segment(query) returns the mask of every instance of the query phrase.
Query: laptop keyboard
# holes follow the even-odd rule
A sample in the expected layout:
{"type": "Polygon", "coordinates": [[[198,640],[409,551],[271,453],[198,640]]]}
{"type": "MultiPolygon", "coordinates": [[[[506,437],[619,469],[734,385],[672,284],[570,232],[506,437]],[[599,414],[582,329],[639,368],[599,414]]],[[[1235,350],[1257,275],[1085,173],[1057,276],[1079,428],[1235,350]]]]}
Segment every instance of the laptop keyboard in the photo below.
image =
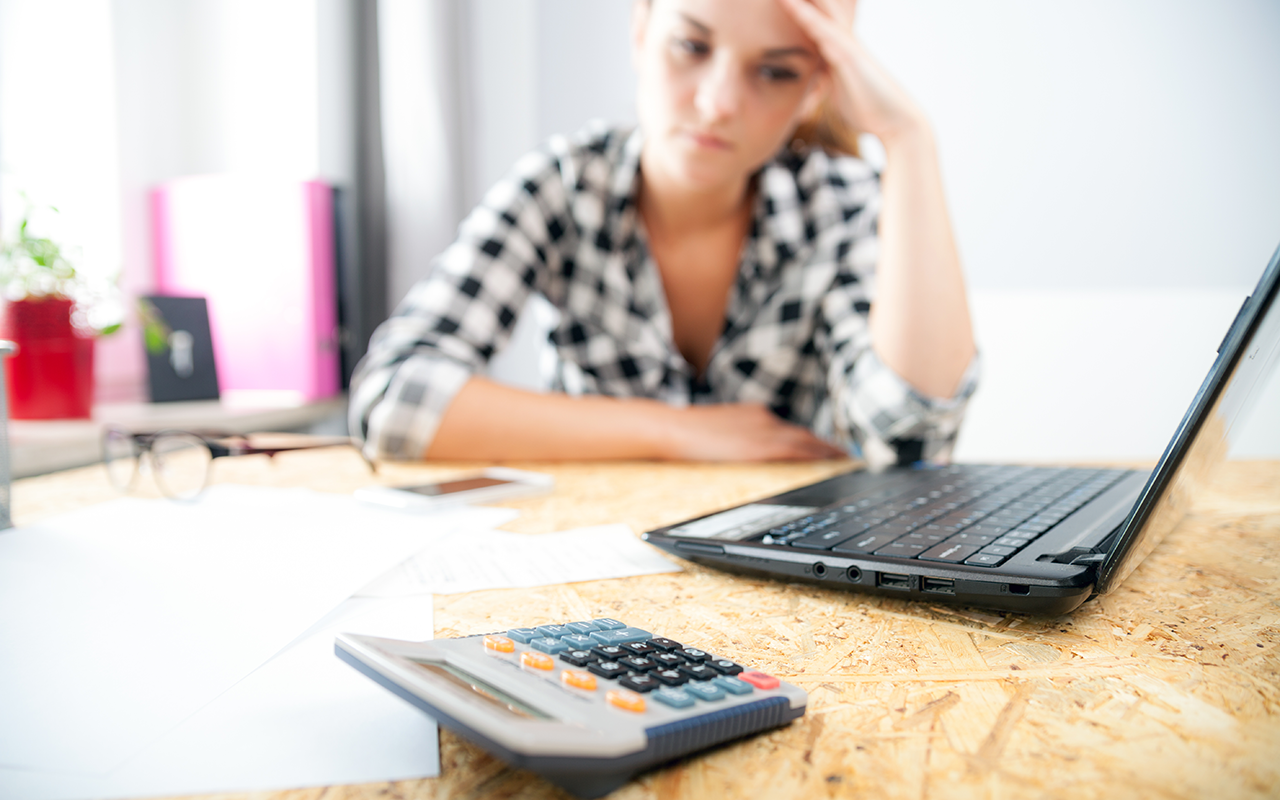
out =
{"type": "Polygon", "coordinates": [[[1015,466],[956,466],[929,473],[914,473],[909,487],[889,488],[830,506],[808,516],[774,528],[764,535],[762,542],[843,555],[881,555],[982,567],[996,567],[1128,474],[1125,470],[1074,468],[1039,468],[1015,466]]]}

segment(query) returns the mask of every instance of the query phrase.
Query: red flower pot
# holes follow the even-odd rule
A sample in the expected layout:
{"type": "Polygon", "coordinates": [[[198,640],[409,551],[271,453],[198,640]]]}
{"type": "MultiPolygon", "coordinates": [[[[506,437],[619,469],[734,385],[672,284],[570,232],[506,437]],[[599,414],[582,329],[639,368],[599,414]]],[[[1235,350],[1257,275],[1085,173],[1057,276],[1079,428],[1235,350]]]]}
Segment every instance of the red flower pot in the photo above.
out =
{"type": "Polygon", "coordinates": [[[6,303],[0,323],[0,337],[17,343],[17,353],[5,360],[10,416],[14,419],[44,419],[89,418],[92,410],[93,384],[93,338],[77,333],[71,322],[72,301],[67,298],[32,298],[6,303]]]}

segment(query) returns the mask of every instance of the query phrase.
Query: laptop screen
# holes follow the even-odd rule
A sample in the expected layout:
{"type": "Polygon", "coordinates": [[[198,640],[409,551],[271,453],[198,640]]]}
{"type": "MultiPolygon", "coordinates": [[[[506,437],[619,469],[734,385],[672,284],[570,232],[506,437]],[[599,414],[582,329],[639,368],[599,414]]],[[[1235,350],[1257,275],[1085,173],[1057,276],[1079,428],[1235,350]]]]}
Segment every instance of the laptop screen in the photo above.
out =
{"type": "Polygon", "coordinates": [[[1267,378],[1274,372],[1280,353],[1280,250],[1276,252],[1252,296],[1247,299],[1223,342],[1215,362],[1173,438],[1126,521],[1105,562],[1100,566],[1096,591],[1103,594],[1120,583],[1183,518],[1197,490],[1207,482],[1216,466],[1225,460],[1239,428],[1267,384],[1267,378]]]}

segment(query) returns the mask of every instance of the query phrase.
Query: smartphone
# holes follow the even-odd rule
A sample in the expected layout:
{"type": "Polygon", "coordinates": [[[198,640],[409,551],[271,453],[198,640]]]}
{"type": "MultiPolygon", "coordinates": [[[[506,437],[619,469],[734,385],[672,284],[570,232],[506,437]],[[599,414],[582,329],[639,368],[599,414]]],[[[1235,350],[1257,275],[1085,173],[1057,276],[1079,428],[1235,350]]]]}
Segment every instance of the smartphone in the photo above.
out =
{"type": "Polygon", "coordinates": [[[359,500],[404,509],[422,509],[457,504],[491,502],[496,500],[549,491],[554,485],[553,477],[544,474],[499,467],[434,483],[403,486],[375,486],[358,489],[353,495],[359,500]]]}

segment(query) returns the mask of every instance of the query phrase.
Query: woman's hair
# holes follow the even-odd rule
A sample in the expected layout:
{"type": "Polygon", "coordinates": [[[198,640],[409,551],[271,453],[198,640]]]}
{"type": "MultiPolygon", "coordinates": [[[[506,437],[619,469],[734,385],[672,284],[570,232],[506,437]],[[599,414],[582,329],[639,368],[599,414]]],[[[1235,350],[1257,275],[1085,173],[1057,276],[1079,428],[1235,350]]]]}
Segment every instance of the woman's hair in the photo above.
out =
{"type": "Polygon", "coordinates": [[[859,157],[858,132],[849,125],[832,105],[830,99],[823,100],[811,117],[801,122],[794,134],[792,140],[793,147],[819,147],[831,153],[859,157]]]}

